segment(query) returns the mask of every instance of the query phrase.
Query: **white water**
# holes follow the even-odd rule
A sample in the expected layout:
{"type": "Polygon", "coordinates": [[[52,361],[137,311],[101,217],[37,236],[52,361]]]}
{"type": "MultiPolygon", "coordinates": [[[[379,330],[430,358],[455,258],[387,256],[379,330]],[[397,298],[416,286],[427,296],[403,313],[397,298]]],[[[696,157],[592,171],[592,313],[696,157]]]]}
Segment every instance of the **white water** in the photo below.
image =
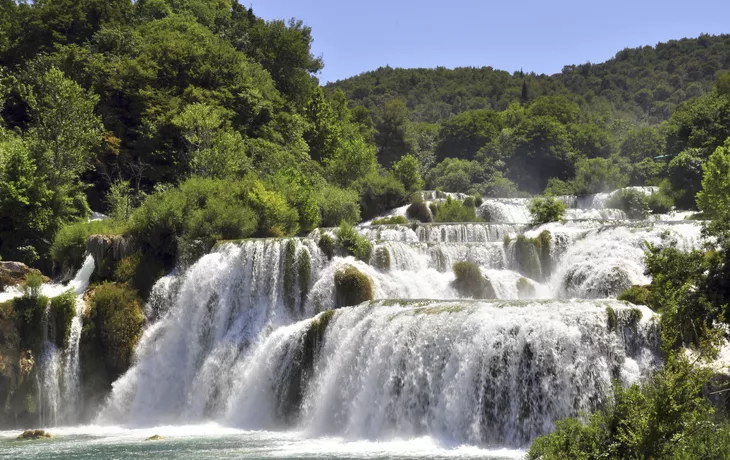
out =
{"type": "MultiPolygon", "coordinates": [[[[678,223],[684,213],[656,216],[645,222],[626,222],[621,211],[602,208],[609,196],[594,196],[589,204],[572,201],[568,221],[533,228],[526,224],[527,200],[486,200],[481,208],[503,213],[496,223],[359,226],[360,233],[373,241],[373,257],[369,264],[341,254],[329,261],[318,247],[319,230],[306,238],[253,240],[221,245],[184,272],[167,276],[157,283],[144,310],[150,323],[137,347],[133,367],[115,384],[96,421],[110,431],[131,429],[136,437],[141,427],[214,423],[238,430],[288,430],[272,437],[300,436],[292,449],[299,455],[309,442],[327,451],[325,439],[363,447],[367,457],[372,446],[383,446],[396,457],[398,442],[425,442],[424,456],[450,455],[453,447],[465,445],[486,457],[497,451],[518,458],[533,437],[551,430],[555,420],[594,409],[609,398],[614,378],[628,385],[646,376],[656,365],[656,332],[650,311],[641,307],[642,320],[633,324],[631,309],[612,299],[630,285],[648,283],[643,264],[644,243],[666,244],[671,237],[685,250],[700,243],[700,224],[689,221],[678,223]],[[335,307],[335,272],[349,264],[370,278],[375,299],[411,299],[407,301],[379,301],[337,311],[329,324],[318,329],[327,316],[317,314],[335,307]],[[491,282],[499,302],[457,300],[452,264],[466,260],[476,263],[491,282]],[[517,248],[516,236],[534,237],[547,230],[552,238],[547,257],[536,256],[526,265],[517,248]],[[607,306],[618,312],[619,328],[608,328],[607,306]],[[307,276],[300,269],[301,259],[309,260],[307,276]],[[388,265],[375,263],[386,252],[388,265]]],[[[49,360],[47,370],[55,376],[66,363],[49,360]]]]}
{"type": "Polygon", "coordinates": [[[40,362],[39,400],[40,404],[40,426],[56,426],[60,424],[72,424],[78,421],[81,398],[80,383],[80,368],[79,347],[82,325],[82,318],[85,308],[83,295],[87,288],[94,269],[94,258],[88,254],[82,267],[77,273],[73,280],[64,286],[58,285],[45,285],[42,290],[44,296],[54,297],[72,289],[76,296],[75,315],[71,323],[67,349],[59,350],[53,342],[48,339],[47,311],[46,316],[46,323],[43,328],[43,352],[40,362]]]}

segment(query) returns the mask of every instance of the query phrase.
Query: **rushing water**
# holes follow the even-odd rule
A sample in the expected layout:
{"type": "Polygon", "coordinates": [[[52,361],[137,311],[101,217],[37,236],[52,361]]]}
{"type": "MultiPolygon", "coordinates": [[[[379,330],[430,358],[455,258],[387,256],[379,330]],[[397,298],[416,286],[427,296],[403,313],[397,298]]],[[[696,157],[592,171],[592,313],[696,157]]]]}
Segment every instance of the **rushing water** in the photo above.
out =
{"type": "MultiPolygon", "coordinates": [[[[563,198],[569,206],[568,221],[531,228],[525,199],[487,199],[478,210],[487,223],[361,226],[358,231],[373,242],[373,258],[367,263],[337,253],[330,261],[317,244],[323,232],[332,235],[332,230],[318,230],[304,238],[248,240],[220,245],[185,271],[165,276],[155,285],[145,308],[148,325],[136,349],[133,367],[115,383],[91,427],[53,430],[61,439],[44,442],[61,454],[53,458],[95,458],[101,451],[148,458],[439,458],[444,457],[521,458],[531,439],[552,429],[557,419],[591,411],[608,400],[614,380],[629,384],[645,378],[657,365],[657,330],[652,311],[613,300],[624,288],[650,282],[644,273],[643,256],[646,242],[662,245],[674,240],[682,250],[698,247],[701,227],[678,212],[641,221],[626,221],[624,212],[605,208],[611,193],[581,199],[563,198]],[[499,301],[457,300],[452,264],[464,260],[476,263],[491,283],[499,301]],[[335,272],[351,265],[371,279],[375,301],[336,310],[335,272]],[[141,440],[155,433],[168,438],[148,444],[141,440]],[[549,244],[540,243],[543,232],[549,232],[549,244]]],[[[57,424],[73,423],[77,417],[67,404],[79,401],[78,382],[78,335],[83,304],[79,304],[69,347],[63,352],[49,348],[43,375],[44,402],[54,400],[57,424]]],[[[13,458],[44,458],[44,450],[13,451],[13,458]]],[[[85,265],[74,282],[81,288],[89,268],[85,265]]],[[[442,200],[446,195],[424,192],[425,200],[442,200]]],[[[389,213],[404,216],[405,206],[389,213]]]]}
{"type": "Polygon", "coordinates": [[[94,258],[88,254],[83,265],[74,278],[66,285],[47,285],[43,287],[43,294],[52,297],[72,289],[76,295],[75,315],[72,320],[69,335],[68,345],[66,349],[59,350],[53,342],[49,340],[47,323],[43,328],[43,352],[40,362],[39,400],[40,404],[39,412],[41,417],[40,426],[56,426],[60,424],[72,424],[78,422],[79,409],[81,404],[80,377],[81,373],[79,347],[82,325],[82,317],[85,307],[83,295],[87,288],[94,269],[94,258]]]}

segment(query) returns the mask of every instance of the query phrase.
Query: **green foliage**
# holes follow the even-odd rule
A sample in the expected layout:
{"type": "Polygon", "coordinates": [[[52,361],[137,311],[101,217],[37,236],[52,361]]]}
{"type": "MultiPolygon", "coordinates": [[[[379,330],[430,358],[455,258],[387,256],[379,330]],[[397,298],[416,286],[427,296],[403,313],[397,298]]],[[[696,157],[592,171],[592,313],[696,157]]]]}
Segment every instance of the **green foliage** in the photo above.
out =
{"type": "Polygon", "coordinates": [[[49,299],[41,294],[41,287],[43,283],[43,277],[37,274],[29,274],[21,288],[22,292],[22,296],[13,299],[13,307],[15,311],[18,333],[20,340],[20,349],[26,349],[31,351],[34,355],[38,356],[41,350],[43,333],[42,328],[46,309],[49,299]]]}
{"type": "Polygon", "coordinates": [[[496,295],[491,282],[487,277],[483,275],[479,266],[472,262],[462,261],[454,264],[452,268],[456,279],[451,283],[458,293],[463,297],[478,299],[495,299],[496,295]]]}
{"type": "Polygon", "coordinates": [[[57,232],[55,237],[51,246],[51,253],[52,259],[56,262],[64,265],[69,268],[77,268],[81,266],[83,262],[88,237],[92,235],[118,235],[123,234],[126,230],[126,224],[111,220],[99,220],[97,221],[81,221],[72,223],[64,226],[57,232]]]}
{"type": "Polygon", "coordinates": [[[516,286],[518,293],[519,299],[530,299],[534,298],[536,294],[536,290],[533,284],[526,278],[522,277],[516,282],[516,286]]]}
{"type": "Polygon", "coordinates": [[[702,190],[697,195],[697,207],[709,217],[719,216],[724,211],[730,209],[730,137],[725,143],[723,147],[719,147],[710,155],[709,159],[703,166],[702,190]]]}
{"type": "Polygon", "coordinates": [[[349,264],[335,272],[335,292],[337,308],[356,305],[368,301],[373,300],[374,296],[372,282],[369,277],[349,264]]]}
{"type": "Polygon", "coordinates": [[[369,263],[372,253],[372,244],[368,239],[357,232],[356,228],[344,222],[340,224],[337,233],[337,243],[346,253],[366,263],[369,263]]]}
{"type": "Polygon", "coordinates": [[[394,177],[403,184],[404,187],[407,192],[411,193],[419,191],[423,188],[424,182],[421,176],[420,168],[421,168],[419,160],[415,156],[408,154],[401,157],[401,159],[394,163],[392,168],[394,177]]]}
{"type": "Polygon", "coordinates": [[[388,217],[379,219],[375,219],[370,223],[373,225],[407,225],[408,221],[405,217],[401,216],[392,216],[388,217]]]}
{"type": "Polygon", "coordinates": [[[593,194],[615,190],[624,187],[629,184],[629,179],[628,175],[624,173],[619,165],[610,159],[598,158],[591,159],[582,159],[576,162],[576,173],[574,181],[574,190],[576,194],[581,195],[593,194]]]}
{"type": "Polygon", "coordinates": [[[622,293],[618,296],[618,300],[626,301],[633,304],[638,305],[648,305],[648,301],[650,294],[650,290],[645,286],[633,286],[622,293]]]}
{"type": "Polygon", "coordinates": [[[671,185],[672,196],[677,206],[683,209],[692,209],[695,205],[695,198],[697,194],[701,189],[701,183],[703,175],[702,166],[704,161],[701,150],[697,149],[688,149],[681,152],[672,159],[668,165],[668,179],[671,185]]]}
{"type": "Polygon", "coordinates": [[[456,192],[467,193],[472,184],[479,182],[483,172],[483,168],[475,161],[470,161],[452,158],[446,158],[430,171],[427,177],[427,184],[429,189],[435,189],[444,190],[450,192],[456,192]]]}
{"type": "Polygon", "coordinates": [[[319,209],[321,217],[321,225],[325,227],[334,227],[343,221],[354,225],[360,221],[360,206],[358,193],[352,190],[339,188],[334,186],[325,186],[317,192],[316,199],[319,209]]]}
{"type": "Polygon", "coordinates": [[[562,220],[564,216],[566,208],[565,203],[556,198],[549,196],[545,197],[537,197],[532,200],[529,205],[529,209],[531,216],[533,225],[540,225],[551,222],[556,222],[562,220]]]}
{"type": "Polygon", "coordinates": [[[473,160],[479,150],[498,137],[503,127],[503,118],[501,114],[487,109],[468,111],[459,114],[443,122],[439,131],[437,148],[435,152],[438,160],[441,161],[448,157],[454,157],[466,160],[473,160]]]}
{"type": "Polygon", "coordinates": [[[382,106],[377,115],[375,123],[376,134],[375,135],[375,142],[378,149],[377,153],[379,162],[383,166],[387,168],[404,156],[411,153],[415,150],[415,144],[410,135],[410,130],[409,111],[404,100],[400,99],[392,99],[385,102],[382,106]]]}
{"type": "Polygon", "coordinates": [[[384,246],[381,246],[376,249],[373,261],[373,265],[380,270],[385,271],[389,271],[391,268],[391,259],[390,252],[388,248],[384,246]]]}
{"type": "Polygon", "coordinates": [[[135,290],[120,284],[106,283],[95,288],[85,315],[82,333],[85,341],[98,344],[101,357],[106,368],[113,378],[125,372],[130,366],[135,347],[141,335],[145,319],[142,307],[142,303],[135,290]]]}
{"type": "Polygon", "coordinates": [[[482,221],[476,215],[476,208],[473,199],[469,202],[465,201],[455,200],[449,196],[443,203],[431,202],[431,206],[434,222],[475,222],[482,221]]]}
{"type": "Polygon", "coordinates": [[[360,190],[360,202],[361,218],[367,220],[382,214],[391,209],[405,205],[408,201],[409,195],[401,182],[391,175],[382,175],[378,172],[374,172],[356,182],[355,187],[360,190]]]}
{"type": "MultiPolygon", "coordinates": [[[[516,260],[519,272],[528,277],[535,280],[540,280],[549,276],[551,268],[551,263],[550,248],[552,240],[552,235],[547,229],[534,238],[530,238],[522,234],[518,235],[513,244],[514,258],[516,260]]],[[[512,244],[512,242],[505,239],[505,244],[512,244]]]]}
{"type": "Polygon", "coordinates": [[[624,189],[618,191],[612,195],[606,204],[606,208],[620,209],[624,211],[630,219],[645,219],[647,216],[649,211],[649,207],[646,195],[640,191],[633,189],[624,189]]]}
{"type": "Polygon", "coordinates": [[[53,325],[55,333],[55,344],[60,349],[66,349],[68,346],[72,321],[76,313],[76,293],[72,290],[70,290],[50,300],[50,305],[48,323],[53,325]]]}
{"type": "Polygon", "coordinates": [[[423,200],[419,199],[412,202],[410,206],[406,209],[406,216],[410,219],[416,220],[423,223],[427,223],[432,221],[433,219],[429,208],[423,200]]]}
{"type": "Polygon", "coordinates": [[[665,186],[661,186],[659,192],[653,193],[646,197],[648,206],[653,214],[664,214],[670,212],[674,206],[674,200],[667,192],[665,186]]]}
{"type": "Polygon", "coordinates": [[[318,243],[320,250],[329,258],[327,259],[332,259],[334,255],[335,251],[337,245],[334,239],[330,236],[326,234],[321,234],[318,243]]]}
{"type": "Polygon", "coordinates": [[[644,386],[634,385],[626,389],[619,384],[615,384],[613,399],[603,410],[595,412],[584,422],[574,419],[568,419],[557,423],[555,432],[535,440],[526,458],[548,460],[568,458],[584,459],[615,458],[657,458],[678,459],[701,458],[722,458],[730,447],[729,426],[726,421],[719,421],[710,403],[703,395],[703,386],[709,382],[712,371],[692,363],[685,356],[672,354],[666,360],[663,367],[644,386]],[[696,456],[703,453],[709,453],[706,457],[696,456]]]}

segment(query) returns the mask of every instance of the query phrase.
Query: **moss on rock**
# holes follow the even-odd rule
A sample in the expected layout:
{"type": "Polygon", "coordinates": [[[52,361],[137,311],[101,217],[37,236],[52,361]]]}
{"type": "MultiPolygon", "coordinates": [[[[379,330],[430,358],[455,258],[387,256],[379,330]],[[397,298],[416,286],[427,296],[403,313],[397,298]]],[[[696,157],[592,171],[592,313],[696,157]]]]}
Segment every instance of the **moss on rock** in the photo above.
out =
{"type": "Polygon", "coordinates": [[[336,271],[335,276],[335,286],[336,308],[347,306],[357,305],[363,302],[373,300],[374,296],[372,282],[370,278],[351,265],[348,265],[336,271]]]}
{"type": "Polygon", "coordinates": [[[406,209],[406,215],[409,219],[413,219],[423,223],[429,223],[433,221],[433,219],[431,211],[424,201],[419,200],[414,202],[406,209]]]}
{"type": "Polygon", "coordinates": [[[20,440],[29,440],[50,439],[54,436],[43,430],[26,430],[20,435],[15,439],[20,440]]]}
{"type": "Polygon", "coordinates": [[[312,270],[311,255],[307,249],[301,249],[297,258],[297,266],[300,302],[300,313],[304,314],[304,307],[309,291],[312,275],[312,270]]]}
{"type": "Polygon", "coordinates": [[[76,313],[76,293],[72,290],[71,290],[51,299],[48,322],[49,327],[53,327],[53,334],[49,334],[49,337],[53,337],[54,342],[58,348],[65,349],[68,345],[72,321],[76,313]]]}
{"type": "Polygon", "coordinates": [[[454,287],[460,296],[477,299],[495,299],[496,295],[491,282],[488,278],[483,275],[479,266],[471,262],[464,261],[455,263],[452,268],[456,278],[453,282],[454,287]]]}
{"type": "Polygon", "coordinates": [[[284,285],[284,301],[285,305],[290,312],[293,312],[296,304],[296,293],[294,292],[296,263],[296,243],[292,240],[288,240],[285,247],[284,266],[284,277],[283,281],[284,285]]]}
{"type": "Polygon", "coordinates": [[[371,223],[373,225],[407,225],[408,221],[405,217],[401,216],[390,216],[392,217],[387,217],[373,220],[371,223]]]}
{"type": "Polygon", "coordinates": [[[319,240],[318,245],[320,249],[327,257],[330,261],[333,258],[336,246],[335,240],[330,236],[326,234],[321,234],[319,240]]]}
{"type": "Polygon", "coordinates": [[[531,299],[535,297],[536,291],[534,285],[526,278],[522,277],[516,282],[516,286],[518,294],[518,298],[521,300],[527,299],[531,299]]]}
{"type": "MultiPolygon", "coordinates": [[[[518,235],[514,242],[514,256],[519,272],[529,278],[536,280],[546,279],[550,275],[551,267],[550,248],[552,237],[549,231],[544,231],[535,238],[529,238],[524,235],[518,235]]],[[[505,243],[508,244],[505,239],[505,243]]]]}
{"type": "Polygon", "coordinates": [[[374,262],[374,266],[380,270],[385,271],[389,271],[391,267],[391,259],[390,252],[388,248],[384,246],[379,246],[375,251],[374,262]]]}
{"type": "Polygon", "coordinates": [[[648,305],[648,300],[650,293],[650,289],[646,286],[641,286],[635,285],[621,293],[618,297],[618,300],[626,301],[635,305],[648,305]]]}

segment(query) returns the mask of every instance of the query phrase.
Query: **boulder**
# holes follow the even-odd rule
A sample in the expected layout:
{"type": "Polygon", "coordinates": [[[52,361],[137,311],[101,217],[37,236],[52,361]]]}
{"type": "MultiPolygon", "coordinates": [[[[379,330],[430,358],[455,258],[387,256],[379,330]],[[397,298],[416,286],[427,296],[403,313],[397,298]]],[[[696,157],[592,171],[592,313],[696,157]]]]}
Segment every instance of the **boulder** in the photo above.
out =
{"type": "Polygon", "coordinates": [[[43,430],[27,430],[17,437],[17,440],[32,440],[47,439],[54,438],[51,434],[43,430]]]}
{"type": "MultiPolygon", "coordinates": [[[[33,274],[41,275],[40,271],[31,268],[21,262],[7,261],[0,261],[0,292],[9,286],[16,286],[24,283],[28,275],[33,274]]],[[[47,282],[47,277],[43,279],[47,282]]]]}
{"type": "Polygon", "coordinates": [[[150,437],[145,439],[145,441],[155,441],[164,440],[164,437],[163,437],[159,435],[154,435],[150,437]]]}

